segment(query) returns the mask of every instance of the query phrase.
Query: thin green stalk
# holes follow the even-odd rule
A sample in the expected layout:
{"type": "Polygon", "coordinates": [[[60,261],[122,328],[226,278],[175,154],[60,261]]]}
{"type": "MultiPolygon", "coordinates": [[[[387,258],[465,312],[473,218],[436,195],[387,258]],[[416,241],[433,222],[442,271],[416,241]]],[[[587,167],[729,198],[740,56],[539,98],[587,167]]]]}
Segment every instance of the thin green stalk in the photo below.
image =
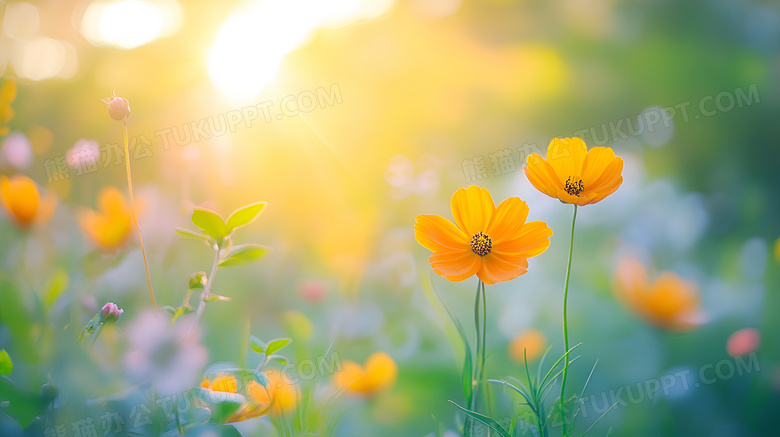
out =
{"type": "Polygon", "coordinates": [[[188,337],[192,330],[198,323],[204,311],[207,300],[210,297],[212,286],[219,262],[220,256],[220,250],[219,246],[215,244],[215,254],[210,273],[207,280],[205,287],[201,295],[201,299],[196,311],[195,317],[189,331],[188,337]]]}
{"type": "Polygon", "coordinates": [[[123,120],[124,132],[124,147],[126,170],[128,185],[128,189],[130,201],[130,214],[138,234],[145,270],[150,297],[154,308],[157,309],[156,299],[155,298],[150,276],[150,272],[141,230],[137,220],[135,206],[129,154],[128,133],[126,120],[123,120]]]}
{"type": "Polygon", "coordinates": [[[568,375],[569,355],[568,329],[567,316],[567,302],[573,250],[574,232],[577,213],[577,206],[575,203],[573,212],[568,260],[567,270],[565,280],[563,308],[563,325],[565,358],[564,363],[560,400],[560,410],[562,426],[562,435],[566,437],[567,433],[566,420],[564,416],[564,401],[565,387],[568,375]]]}
{"type": "MultiPolygon", "coordinates": [[[[472,379],[474,382],[474,386],[472,393],[471,401],[469,406],[471,411],[476,411],[477,400],[481,383],[481,374],[480,367],[482,362],[481,358],[483,355],[482,351],[483,343],[483,338],[480,332],[480,316],[479,312],[480,304],[480,295],[483,284],[481,280],[478,280],[478,284],[476,292],[474,308],[474,316],[476,335],[475,367],[473,371],[472,379]]],[[[469,435],[473,435],[474,421],[469,418],[468,417],[466,423],[471,425],[469,435]]]]}

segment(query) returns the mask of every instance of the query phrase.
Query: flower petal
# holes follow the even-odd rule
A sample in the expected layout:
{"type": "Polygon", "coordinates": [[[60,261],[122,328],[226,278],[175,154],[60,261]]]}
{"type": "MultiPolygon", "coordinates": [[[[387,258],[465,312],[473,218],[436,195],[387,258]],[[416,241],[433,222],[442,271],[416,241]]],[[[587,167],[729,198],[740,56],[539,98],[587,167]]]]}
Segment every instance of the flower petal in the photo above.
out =
{"type": "Polygon", "coordinates": [[[549,239],[553,233],[552,229],[548,227],[546,223],[542,221],[534,221],[525,224],[517,235],[513,239],[494,244],[492,253],[509,256],[519,256],[523,258],[528,258],[536,256],[542,253],[546,250],[550,243],[549,239]]]}
{"type": "Polygon", "coordinates": [[[57,195],[50,191],[47,191],[45,195],[40,199],[38,210],[36,214],[35,220],[36,224],[44,224],[48,222],[51,218],[56,210],[57,204],[57,195]]]}
{"type": "Polygon", "coordinates": [[[527,272],[528,262],[524,257],[511,254],[501,254],[494,252],[482,257],[482,264],[477,274],[480,280],[489,285],[513,279],[527,272]]]}
{"type": "Polygon", "coordinates": [[[436,273],[453,282],[458,282],[466,279],[477,273],[482,263],[481,257],[468,249],[463,250],[450,252],[438,252],[433,254],[429,259],[432,267],[436,273]]]}
{"type": "Polygon", "coordinates": [[[487,189],[475,186],[471,186],[466,189],[461,188],[451,197],[451,210],[456,223],[460,229],[464,231],[469,238],[475,234],[481,232],[485,232],[495,210],[495,206],[492,198],[487,189]]]}
{"type": "Polygon", "coordinates": [[[492,240],[494,245],[515,238],[520,232],[528,216],[529,210],[526,202],[517,197],[510,197],[501,202],[496,208],[495,212],[487,229],[487,234],[492,240]]]}
{"type": "Polygon", "coordinates": [[[616,191],[621,185],[623,180],[622,176],[623,160],[619,157],[615,157],[610,163],[598,179],[592,184],[590,188],[586,185],[585,193],[595,193],[595,196],[587,203],[597,203],[616,191]]]}
{"type": "Polygon", "coordinates": [[[450,221],[438,215],[421,215],[416,218],[414,228],[416,241],[425,248],[434,252],[446,252],[456,250],[461,250],[468,247],[469,241],[468,237],[450,221]]]}
{"type": "Polygon", "coordinates": [[[571,138],[554,138],[548,147],[547,154],[547,160],[555,171],[561,181],[565,181],[571,176],[582,176],[583,165],[587,152],[587,146],[583,140],[577,137],[571,138]]]}
{"type": "Polygon", "coordinates": [[[563,189],[564,185],[551,165],[538,154],[533,153],[527,157],[527,164],[523,169],[529,181],[539,191],[553,198],[557,198],[558,189],[563,189]]]}
{"type": "Polygon", "coordinates": [[[599,146],[589,150],[584,160],[581,177],[587,190],[590,187],[599,179],[610,164],[616,157],[612,148],[599,146]]]}

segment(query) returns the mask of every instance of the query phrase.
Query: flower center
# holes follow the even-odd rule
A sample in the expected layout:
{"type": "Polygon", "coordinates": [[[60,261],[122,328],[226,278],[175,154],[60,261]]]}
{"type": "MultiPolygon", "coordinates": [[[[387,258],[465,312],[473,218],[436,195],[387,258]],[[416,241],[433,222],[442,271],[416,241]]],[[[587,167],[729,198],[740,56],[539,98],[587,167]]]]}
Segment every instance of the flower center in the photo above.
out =
{"type": "Polygon", "coordinates": [[[490,237],[483,232],[479,232],[473,236],[470,243],[472,251],[478,255],[483,256],[487,255],[491,252],[493,243],[490,237]]]}
{"type": "Polygon", "coordinates": [[[579,195],[584,189],[584,185],[582,179],[574,179],[570,176],[565,183],[565,190],[568,194],[579,197],[579,195]]]}

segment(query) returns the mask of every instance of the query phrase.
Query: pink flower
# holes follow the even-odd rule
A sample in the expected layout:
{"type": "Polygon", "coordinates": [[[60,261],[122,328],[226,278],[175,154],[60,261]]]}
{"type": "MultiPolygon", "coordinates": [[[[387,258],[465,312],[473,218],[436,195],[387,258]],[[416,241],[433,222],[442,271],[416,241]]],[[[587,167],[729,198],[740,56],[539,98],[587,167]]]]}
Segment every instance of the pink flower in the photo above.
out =
{"type": "Polygon", "coordinates": [[[299,285],[299,294],[302,299],[303,300],[309,303],[316,303],[322,300],[327,293],[327,285],[324,281],[316,280],[304,280],[299,285]]]}
{"type": "Polygon", "coordinates": [[[102,99],[102,101],[108,105],[109,114],[112,119],[119,121],[123,121],[127,119],[130,114],[130,110],[129,103],[126,99],[116,96],[115,91],[113,97],[102,99]]]}
{"type": "Polygon", "coordinates": [[[69,167],[75,169],[80,168],[83,166],[94,166],[98,162],[100,155],[100,147],[97,141],[80,138],[75,144],[66,154],[66,161],[69,167]]]}
{"type": "Polygon", "coordinates": [[[760,345],[761,339],[760,332],[752,328],[744,328],[733,333],[727,340],[727,351],[730,356],[735,357],[749,354],[757,350],[760,345]]]}
{"type": "Polygon", "coordinates": [[[101,311],[100,320],[102,324],[111,323],[115,323],[118,319],[121,314],[123,314],[123,309],[119,309],[117,305],[108,301],[103,307],[101,311]]]}

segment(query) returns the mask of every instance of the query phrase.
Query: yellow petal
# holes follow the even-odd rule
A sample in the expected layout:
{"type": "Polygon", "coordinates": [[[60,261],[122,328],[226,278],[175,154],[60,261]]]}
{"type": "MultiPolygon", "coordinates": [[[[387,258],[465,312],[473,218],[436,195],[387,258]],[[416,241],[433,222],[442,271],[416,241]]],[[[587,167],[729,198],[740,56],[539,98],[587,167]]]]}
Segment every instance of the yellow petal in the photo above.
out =
{"type": "Polygon", "coordinates": [[[542,253],[546,250],[550,243],[549,239],[553,233],[552,229],[548,227],[546,223],[542,221],[533,221],[523,225],[521,229],[513,239],[494,244],[493,249],[493,253],[504,255],[518,256],[524,258],[528,258],[536,256],[542,253]]]}
{"type": "Polygon", "coordinates": [[[500,282],[507,281],[526,273],[528,265],[527,260],[521,256],[509,254],[501,254],[494,252],[482,257],[482,264],[477,274],[478,276],[485,284],[490,285],[500,282]]]}
{"type": "Polygon", "coordinates": [[[487,235],[491,238],[494,245],[515,238],[520,232],[528,216],[529,210],[526,202],[517,197],[510,197],[501,202],[497,207],[495,212],[487,229],[487,235]]]}
{"type": "Polygon", "coordinates": [[[581,177],[586,189],[590,189],[601,176],[610,164],[616,157],[614,151],[608,147],[603,147],[594,147],[588,151],[584,161],[581,177]]]}
{"type": "Polygon", "coordinates": [[[481,263],[481,257],[474,253],[470,248],[458,251],[448,252],[439,252],[435,253],[429,257],[429,262],[436,273],[453,282],[458,282],[466,279],[476,274],[480,267],[481,263]]]}
{"type": "Polygon", "coordinates": [[[421,215],[416,218],[414,230],[416,241],[425,248],[434,252],[458,250],[468,247],[469,241],[468,237],[450,221],[440,216],[434,215],[421,215]]]}
{"type": "Polygon", "coordinates": [[[10,179],[4,178],[0,181],[0,191],[2,192],[3,204],[17,223],[23,226],[27,226],[33,223],[38,207],[40,199],[40,194],[36,185],[31,179],[23,175],[17,175],[10,179]]]}
{"type": "Polygon", "coordinates": [[[373,354],[368,358],[365,364],[365,371],[369,386],[374,393],[385,389],[394,384],[397,376],[397,366],[393,359],[386,353],[381,351],[373,354]]]}
{"type": "Polygon", "coordinates": [[[495,206],[492,198],[487,189],[475,186],[471,186],[466,189],[461,188],[452,196],[451,203],[451,210],[456,223],[460,229],[464,231],[469,238],[480,232],[485,232],[495,210],[495,206]]]}
{"type": "Polygon", "coordinates": [[[57,195],[50,191],[47,191],[45,195],[41,198],[38,209],[35,219],[35,224],[44,224],[48,222],[51,218],[56,210],[57,204],[57,195]]]}
{"type": "Polygon", "coordinates": [[[584,161],[587,154],[587,147],[584,141],[576,137],[571,138],[554,138],[548,147],[547,154],[547,160],[554,170],[560,180],[565,181],[570,177],[581,176],[584,161]]]}
{"type": "Polygon", "coordinates": [[[523,363],[526,361],[531,362],[540,357],[544,351],[547,341],[543,333],[534,329],[530,329],[518,335],[510,342],[509,351],[511,359],[518,363],[523,363]]]}
{"type": "Polygon", "coordinates": [[[340,389],[352,388],[353,385],[357,384],[358,388],[362,388],[362,380],[365,375],[363,368],[358,364],[352,361],[347,360],[342,362],[342,370],[334,375],[334,382],[340,389]]]}
{"type": "Polygon", "coordinates": [[[557,198],[558,190],[564,188],[564,184],[559,178],[550,164],[535,153],[530,155],[527,160],[529,165],[524,166],[524,171],[529,181],[539,191],[553,198],[557,198]]]}

